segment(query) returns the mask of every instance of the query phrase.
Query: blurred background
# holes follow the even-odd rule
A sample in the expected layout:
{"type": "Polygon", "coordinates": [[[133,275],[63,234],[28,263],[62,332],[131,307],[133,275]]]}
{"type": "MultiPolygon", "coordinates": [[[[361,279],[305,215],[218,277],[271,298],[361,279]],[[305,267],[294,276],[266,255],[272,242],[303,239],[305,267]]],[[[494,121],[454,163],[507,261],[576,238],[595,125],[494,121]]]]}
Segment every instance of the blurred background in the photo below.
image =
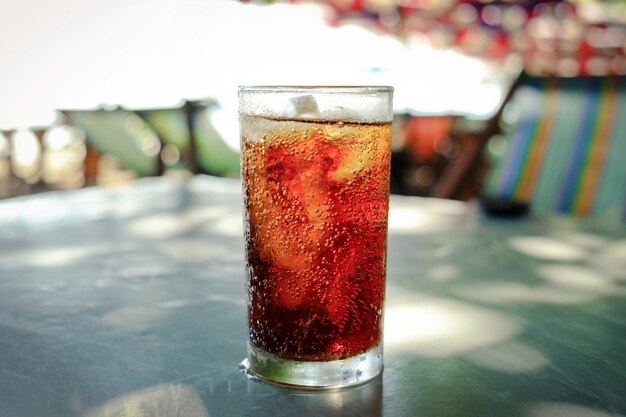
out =
{"type": "Polygon", "coordinates": [[[509,210],[512,203],[530,204],[535,211],[626,219],[626,28],[626,1],[382,0],[252,1],[204,0],[110,0],[106,2],[71,0],[2,0],[0,10],[0,198],[99,184],[111,186],[144,176],[208,174],[229,177],[239,176],[237,85],[254,84],[391,85],[395,87],[391,189],[393,193],[464,200],[480,198],[495,209],[509,210]]]}

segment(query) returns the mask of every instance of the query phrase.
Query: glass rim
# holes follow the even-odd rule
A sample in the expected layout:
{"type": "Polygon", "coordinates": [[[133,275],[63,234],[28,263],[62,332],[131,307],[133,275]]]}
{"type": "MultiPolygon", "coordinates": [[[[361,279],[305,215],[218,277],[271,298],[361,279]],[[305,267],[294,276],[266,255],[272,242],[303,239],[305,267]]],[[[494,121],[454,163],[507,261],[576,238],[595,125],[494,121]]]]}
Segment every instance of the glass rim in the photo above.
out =
{"type": "Polygon", "coordinates": [[[394,86],[372,85],[287,85],[243,85],[238,87],[239,93],[268,93],[273,92],[296,93],[304,93],[309,92],[333,94],[376,93],[390,93],[394,92],[394,86]]]}

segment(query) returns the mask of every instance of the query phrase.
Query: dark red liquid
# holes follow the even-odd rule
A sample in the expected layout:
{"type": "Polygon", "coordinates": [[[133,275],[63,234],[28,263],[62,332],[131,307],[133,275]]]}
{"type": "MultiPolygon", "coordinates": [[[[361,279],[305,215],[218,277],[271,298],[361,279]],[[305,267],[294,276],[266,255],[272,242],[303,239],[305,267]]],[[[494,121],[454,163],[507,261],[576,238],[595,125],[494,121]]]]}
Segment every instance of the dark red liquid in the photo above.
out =
{"type": "Polygon", "coordinates": [[[250,340],[258,348],[284,358],[300,360],[328,360],[348,357],[364,352],[380,343],[382,334],[382,312],[384,296],[391,124],[357,124],[329,122],[298,122],[250,118],[243,120],[243,173],[247,222],[246,241],[248,268],[248,305],[250,340]],[[264,128],[257,131],[264,137],[254,137],[246,127],[246,123],[264,128]]]}

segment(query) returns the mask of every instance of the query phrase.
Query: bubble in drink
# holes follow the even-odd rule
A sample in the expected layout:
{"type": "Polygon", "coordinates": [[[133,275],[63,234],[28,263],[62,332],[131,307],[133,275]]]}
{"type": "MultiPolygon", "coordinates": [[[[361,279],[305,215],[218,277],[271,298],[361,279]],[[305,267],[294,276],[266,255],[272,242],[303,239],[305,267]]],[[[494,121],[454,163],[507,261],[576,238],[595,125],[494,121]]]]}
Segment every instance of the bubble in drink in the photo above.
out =
{"type": "Polygon", "coordinates": [[[251,343],[260,349],[283,358],[298,360],[330,360],[346,358],[365,352],[380,343],[382,334],[382,311],[384,294],[390,152],[390,123],[359,123],[313,120],[270,119],[253,116],[242,116],[242,173],[245,190],[248,288],[248,314],[251,343]]]}

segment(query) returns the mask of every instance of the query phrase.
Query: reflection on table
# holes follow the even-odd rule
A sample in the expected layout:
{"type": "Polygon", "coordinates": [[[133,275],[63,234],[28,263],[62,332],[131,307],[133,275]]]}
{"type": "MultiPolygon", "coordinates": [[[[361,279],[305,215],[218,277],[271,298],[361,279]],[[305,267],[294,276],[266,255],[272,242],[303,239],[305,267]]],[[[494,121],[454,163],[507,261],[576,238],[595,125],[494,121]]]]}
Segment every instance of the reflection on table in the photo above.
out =
{"type": "Polygon", "coordinates": [[[259,415],[450,416],[512,416],[545,417],[626,415],[626,363],[624,359],[626,316],[626,225],[561,217],[496,220],[484,217],[477,206],[453,201],[392,196],[390,209],[387,300],[385,316],[385,372],[381,379],[350,390],[317,392],[290,390],[246,379],[237,367],[246,351],[243,253],[240,182],[197,175],[187,179],[149,178],[116,188],[95,187],[5,200],[0,205],[0,412],[3,416],[255,416],[259,415]]]}

